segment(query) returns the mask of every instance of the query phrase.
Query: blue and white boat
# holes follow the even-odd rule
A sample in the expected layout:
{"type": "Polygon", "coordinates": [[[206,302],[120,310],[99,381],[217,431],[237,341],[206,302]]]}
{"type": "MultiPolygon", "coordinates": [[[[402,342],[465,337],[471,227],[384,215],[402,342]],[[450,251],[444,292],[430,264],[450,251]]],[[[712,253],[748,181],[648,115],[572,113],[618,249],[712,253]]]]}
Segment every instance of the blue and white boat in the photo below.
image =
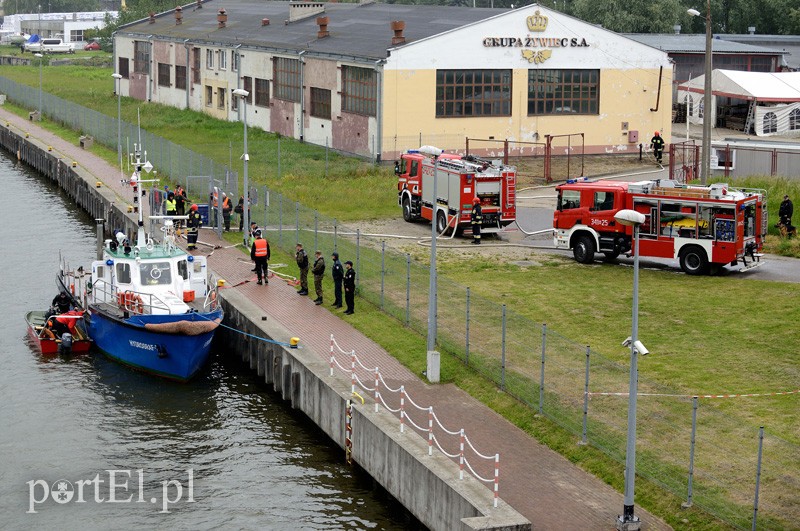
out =
{"type": "MultiPolygon", "coordinates": [[[[176,246],[173,219],[186,219],[186,216],[150,216],[151,222],[162,224],[163,238],[159,244],[145,235],[142,209],[138,208],[139,216],[136,244],[131,246],[126,235],[120,231],[102,243],[102,258],[92,263],[90,280],[81,294],[86,311],[87,330],[96,347],[111,358],[140,370],[174,380],[189,381],[208,361],[213,336],[223,317],[223,310],[217,296],[218,284],[209,273],[205,256],[194,256],[176,246]]],[[[128,182],[133,188],[135,196],[134,205],[141,205],[141,184],[154,181],[141,181],[141,170],[150,166],[141,162],[137,154],[135,162],[136,170],[128,182]]],[[[75,279],[83,276],[83,269],[72,273],[62,266],[59,280],[64,289],[73,293],[75,279]]]]}

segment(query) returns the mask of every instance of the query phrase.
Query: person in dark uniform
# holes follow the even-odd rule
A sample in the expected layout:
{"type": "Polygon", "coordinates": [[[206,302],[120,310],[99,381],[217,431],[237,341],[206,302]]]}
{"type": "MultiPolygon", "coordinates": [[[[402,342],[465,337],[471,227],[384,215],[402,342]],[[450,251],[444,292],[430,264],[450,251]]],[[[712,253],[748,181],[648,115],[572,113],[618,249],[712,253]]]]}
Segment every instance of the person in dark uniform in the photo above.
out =
{"type": "Polygon", "coordinates": [[[322,282],[324,277],[325,263],[321,251],[317,250],[315,253],[315,261],[312,268],[312,272],[314,279],[315,291],[318,298],[313,301],[317,305],[321,305],[323,302],[323,293],[322,282]]]}
{"type": "Polygon", "coordinates": [[[228,233],[230,230],[231,216],[233,209],[232,203],[230,199],[227,194],[223,193],[222,208],[222,212],[224,224],[224,230],[228,233]]]}
{"type": "Polygon", "coordinates": [[[354,305],[355,283],[356,274],[353,268],[353,261],[345,261],[345,271],[343,283],[346,307],[345,315],[350,315],[354,314],[354,305]]]}
{"type": "Polygon", "coordinates": [[[791,223],[791,219],[793,215],[793,204],[788,195],[784,195],[783,201],[781,202],[778,213],[779,217],[779,224],[784,225],[788,231],[792,227],[791,223]]]}
{"type": "Polygon", "coordinates": [[[244,218],[243,214],[244,210],[244,199],[242,195],[234,209],[234,211],[239,217],[239,231],[243,233],[244,218]]]}
{"type": "Polygon", "coordinates": [[[187,239],[188,243],[187,248],[189,250],[195,250],[198,236],[198,231],[203,222],[198,210],[197,204],[193,204],[190,209],[187,222],[187,239]]]}
{"type": "MultiPolygon", "coordinates": [[[[175,192],[176,212],[178,216],[183,216],[186,214],[185,210],[185,206],[188,199],[184,190],[179,183],[176,187],[175,192]]],[[[176,233],[179,237],[181,234],[181,230],[183,226],[183,220],[174,220],[175,225],[176,233]]]]}
{"type": "Polygon", "coordinates": [[[664,146],[664,140],[660,135],[659,131],[655,131],[654,135],[651,140],[651,146],[653,150],[653,154],[658,164],[662,164],[662,157],[664,146]]]}
{"type": "Polygon", "coordinates": [[[296,254],[295,256],[296,262],[300,270],[300,286],[301,288],[298,292],[299,295],[308,295],[308,281],[307,279],[308,275],[309,263],[307,255],[301,243],[297,243],[296,248],[296,254]]]}
{"type": "Polygon", "coordinates": [[[344,276],[344,268],[341,262],[340,263],[338,252],[333,252],[332,257],[333,262],[332,269],[332,275],[334,283],[334,292],[335,300],[333,304],[334,308],[342,308],[342,283],[344,276]]]}
{"type": "Polygon", "coordinates": [[[473,200],[473,208],[471,214],[470,220],[472,228],[473,238],[472,244],[480,244],[481,242],[482,209],[480,203],[480,199],[476,196],[473,200]]]}
{"type": "Polygon", "coordinates": [[[270,257],[270,249],[268,241],[262,237],[261,230],[255,230],[255,239],[253,242],[251,249],[251,258],[255,263],[255,269],[258,279],[257,284],[262,285],[262,272],[263,274],[263,283],[268,285],[268,261],[270,257]]]}
{"type": "Polygon", "coordinates": [[[71,307],[71,302],[70,298],[66,293],[62,291],[53,299],[51,306],[58,314],[62,314],[70,311],[71,307]]]}

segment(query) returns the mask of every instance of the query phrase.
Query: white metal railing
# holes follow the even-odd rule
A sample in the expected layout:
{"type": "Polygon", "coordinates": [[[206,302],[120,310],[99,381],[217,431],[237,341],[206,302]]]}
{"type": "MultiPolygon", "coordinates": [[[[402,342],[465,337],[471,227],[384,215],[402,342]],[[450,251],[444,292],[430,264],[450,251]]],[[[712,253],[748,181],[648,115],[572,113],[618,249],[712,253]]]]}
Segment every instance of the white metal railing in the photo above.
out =
{"type": "Polygon", "coordinates": [[[448,458],[457,459],[459,464],[459,479],[463,479],[465,467],[477,479],[488,484],[493,484],[494,507],[497,507],[499,492],[499,454],[485,455],[477,450],[467,436],[464,429],[452,430],[446,428],[439,419],[432,406],[423,406],[416,403],[408,394],[403,385],[393,388],[386,383],[378,367],[370,368],[363,364],[354,350],[346,351],[341,348],[331,333],[330,340],[330,376],[334,375],[335,367],[351,378],[351,394],[362,397],[357,391],[357,387],[373,394],[375,412],[379,411],[380,405],[393,414],[399,414],[400,431],[404,432],[407,423],[421,434],[427,434],[428,446],[428,455],[432,455],[434,445],[448,458]],[[494,476],[488,479],[478,474],[467,458],[467,449],[471,450],[471,454],[478,458],[494,462],[494,476]],[[445,442],[436,437],[434,430],[435,425],[446,435],[459,437],[458,450],[451,453],[444,449],[445,442]],[[399,393],[399,408],[391,408],[384,399],[380,388],[391,394],[399,393]],[[417,424],[407,412],[407,405],[411,405],[411,411],[417,410],[427,413],[427,427],[425,421],[417,424]],[[367,385],[358,374],[359,369],[372,377],[371,385],[367,385]],[[336,354],[349,356],[349,363],[341,364],[336,354]]]}

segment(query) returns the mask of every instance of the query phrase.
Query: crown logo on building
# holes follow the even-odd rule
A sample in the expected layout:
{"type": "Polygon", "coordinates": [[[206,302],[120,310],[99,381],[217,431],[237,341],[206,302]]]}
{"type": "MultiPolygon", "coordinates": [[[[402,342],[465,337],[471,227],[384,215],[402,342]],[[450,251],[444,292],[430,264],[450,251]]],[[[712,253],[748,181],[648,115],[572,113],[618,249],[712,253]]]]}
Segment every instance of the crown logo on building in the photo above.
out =
{"type": "Polygon", "coordinates": [[[547,27],[548,22],[548,18],[546,15],[542,15],[539,10],[536,10],[534,15],[530,16],[526,19],[527,25],[530,31],[540,32],[544,31],[547,27]]]}

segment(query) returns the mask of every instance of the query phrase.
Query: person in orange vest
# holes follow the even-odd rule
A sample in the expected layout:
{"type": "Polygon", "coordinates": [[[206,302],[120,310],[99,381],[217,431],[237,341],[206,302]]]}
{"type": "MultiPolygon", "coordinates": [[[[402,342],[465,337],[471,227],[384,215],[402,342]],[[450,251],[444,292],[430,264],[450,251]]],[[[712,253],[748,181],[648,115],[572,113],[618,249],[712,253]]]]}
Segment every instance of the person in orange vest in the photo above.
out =
{"type": "Polygon", "coordinates": [[[230,232],[231,215],[233,208],[232,203],[230,199],[227,194],[223,193],[222,209],[222,213],[224,222],[224,228],[226,232],[230,232]]]}
{"type": "Polygon", "coordinates": [[[258,279],[257,284],[262,286],[262,273],[263,275],[263,284],[268,284],[268,261],[270,257],[270,249],[268,241],[262,237],[261,230],[256,230],[255,234],[256,238],[251,247],[251,258],[255,263],[255,269],[258,279]]]}

